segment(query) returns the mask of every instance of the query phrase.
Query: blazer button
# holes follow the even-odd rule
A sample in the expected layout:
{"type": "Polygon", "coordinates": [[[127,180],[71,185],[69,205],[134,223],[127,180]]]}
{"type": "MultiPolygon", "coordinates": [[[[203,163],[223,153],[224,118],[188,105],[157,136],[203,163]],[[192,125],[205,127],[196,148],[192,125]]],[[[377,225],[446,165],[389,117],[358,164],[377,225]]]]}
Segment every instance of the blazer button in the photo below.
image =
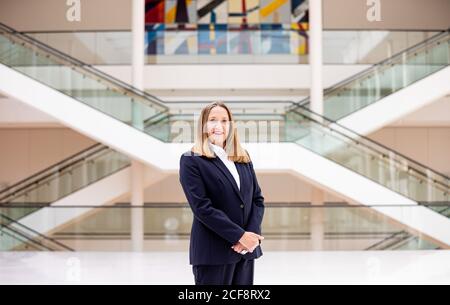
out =
{"type": "Polygon", "coordinates": [[[240,208],[243,209],[244,209],[244,205],[240,205],[240,208]]]}

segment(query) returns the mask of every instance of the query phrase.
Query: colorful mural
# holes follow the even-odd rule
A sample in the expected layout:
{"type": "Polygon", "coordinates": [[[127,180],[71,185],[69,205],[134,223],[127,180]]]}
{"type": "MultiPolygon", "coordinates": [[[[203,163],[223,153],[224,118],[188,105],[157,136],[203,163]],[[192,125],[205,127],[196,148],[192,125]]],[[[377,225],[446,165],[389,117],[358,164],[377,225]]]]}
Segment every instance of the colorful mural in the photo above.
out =
{"type": "Polygon", "coordinates": [[[224,0],[197,0],[197,8],[198,24],[228,24],[228,1],[224,0]]]}
{"type": "Polygon", "coordinates": [[[199,55],[224,55],[228,53],[228,26],[225,24],[199,24],[198,27],[198,49],[199,55]]]}
{"type": "Polygon", "coordinates": [[[147,24],[151,24],[164,23],[164,18],[165,16],[164,11],[165,5],[165,1],[161,0],[146,0],[145,5],[145,23],[147,24]]]}
{"type": "Polygon", "coordinates": [[[145,6],[146,40],[146,54],[151,55],[262,55],[268,54],[303,55],[308,54],[308,0],[166,0],[146,0],[145,6]]]}
{"type": "Polygon", "coordinates": [[[192,0],[169,0],[165,2],[165,24],[197,24],[197,9],[196,2],[198,1],[192,0]]]}
{"type": "Polygon", "coordinates": [[[261,9],[260,11],[261,23],[266,24],[291,24],[291,14],[290,1],[286,0],[261,0],[261,9]]]}

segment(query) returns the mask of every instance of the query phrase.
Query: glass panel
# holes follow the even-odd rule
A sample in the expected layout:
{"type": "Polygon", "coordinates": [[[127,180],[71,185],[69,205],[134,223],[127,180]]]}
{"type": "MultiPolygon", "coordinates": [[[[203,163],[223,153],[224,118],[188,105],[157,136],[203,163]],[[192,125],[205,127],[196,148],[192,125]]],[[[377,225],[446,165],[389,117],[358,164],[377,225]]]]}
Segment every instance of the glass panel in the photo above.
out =
{"type": "Polygon", "coordinates": [[[296,111],[291,111],[286,116],[286,127],[287,141],[293,141],[301,146],[337,163],[374,181],[417,202],[449,202],[449,178],[444,175],[437,173],[370,140],[362,137],[336,124],[332,126],[324,123],[324,118],[314,114],[305,109],[300,109],[296,111]]]}
{"type": "MultiPolygon", "coordinates": [[[[253,36],[253,43],[257,45],[249,55],[241,55],[232,53],[231,42],[227,37],[236,31],[227,23],[228,15],[228,3],[224,3],[215,8],[214,21],[211,13],[201,9],[205,7],[205,3],[197,0],[200,17],[197,25],[190,24],[187,28],[180,27],[175,33],[170,29],[172,25],[166,26],[164,22],[164,0],[162,7],[154,6],[155,12],[147,17],[147,35],[150,43],[158,36],[158,52],[154,46],[148,54],[147,64],[187,64],[200,63],[204,64],[225,63],[250,63],[259,64],[268,63],[291,64],[308,64],[308,42],[309,32],[307,23],[287,22],[290,17],[286,15],[286,6],[282,6],[278,10],[265,12],[264,5],[260,13],[261,24],[250,24],[256,31],[250,31],[244,27],[238,29],[245,36],[259,35],[260,31],[266,32],[266,36],[280,37],[280,31],[269,32],[266,25],[275,24],[283,29],[282,41],[283,53],[263,52],[261,55],[261,50],[270,50],[270,44],[276,45],[276,40],[258,39],[253,36]],[[164,52],[169,49],[166,44],[171,45],[173,40],[181,40],[187,33],[193,37],[189,54],[164,52]],[[275,17],[281,22],[269,23],[275,17]],[[289,50],[284,46],[288,42],[289,50]]],[[[323,32],[324,54],[324,64],[376,64],[439,33],[434,31],[370,31],[358,30],[346,31],[328,30],[323,32]]],[[[129,46],[131,42],[131,33],[127,31],[118,31],[108,32],[35,32],[27,34],[40,41],[87,64],[96,65],[131,65],[131,54],[129,46]]]]}
{"type": "Polygon", "coordinates": [[[101,179],[113,174],[131,164],[129,159],[123,155],[102,145],[96,145],[80,153],[13,186],[0,192],[0,203],[21,207],[6,211],[5,215],[16,220],[29,214],[41,206],[46,206],[101,179]],[[34,208],[29,207],[32,204],[34,208]],[[13,212],[15,214],[7,214],[13,212]]]}
{"type": "MultiPolygon", "coordinates": [[[[74,250],[59,242],[40,233],[28,227],[27,227],[2,213],[0,213],[0,251],[72,251],[74,250]]],[[[11,210],[9,214],[18,214],[12,211],[11,210]]]]}
{"type": "Polygon", "coordinates": [[[28,37],[16,33],[0,24],[0,62],[24,74],[81,102],[144,132],[144,124],[156,116],[166,113],[168,109],[157,99],[109,76],[93,68],[75,60],[28,37]]]}
{"type": "MultiPolygon", "coordinates": [[[[317,250],[314,245],[319,239],[323,245],[323,250],[342,251],[379,250],[412,250],[439,249],[440,245],[436,244],[425,236],[419,235],[394,222],[388,217],[369,207],[355,206],[328,203],[319,207],[303,204],[266,203],[266,211],[262,227],[265,238],[264,251],[310,251],[317,250]]],[[[143,207],[130,207],[130,203],[117,203],[116,205],[97,207],[48,207],[29,216],[37,223],[44,221],[51,223],[59,223],[69,215],[72,222],[53,232],[48,236],[61,248],[62,246],[79,251],[130,251],[131,230],[131,211],[136,209],[142,211],[144,219],[145,251],[166,250],[187,251],[193,217],[189,205],[181,203],[148,204],[143,207]]],[[[394,207],[402,216],[413,217],[412,209],[421,208],[417,206],[394,207]]],[[[11,250],[7,246],[7,241],[0,238],[2,250],[11,250]]],[[[13,207],[6,207],[1,210],[14,209],[13,207]]]]}
{"type": "Polygon", "coordinates": [[[0,251],[37,251],[46,250],[37,245],[31,242],[25,237],[24,237],[18,232],[8,229],[7,227],[1,226],[0,229],[0,251]]]}
{"type": "Polygon", "coordinates": [[[326,117],[336,121],[385,97],[400,90],[425,77],[450,65],[450,47],[449,33],[445,32],[444,34],[440,34],[420,45],[404,52],[388,60],[376,65],[363,73],[359,74],[327,91],[324,98],[324,113],[326,117]]]}
{"type": "MultiPolygon", "coordinates": [[[[14,212],[14,214],[5,214],[13,219],[19,219],[33,212],[37,209],[36,205],[47,206],[66,196],[75,192],[130,165],[130,160],[125,156],[100,144],[94,146],[71,157],[0,192],[0,203],[12,205],[17,207],[4,213],[14,212]]],[[[237,113],[236,118],[239,132],[243,134],[242,141],[255,141],[266,140],[278,142],[284,121],[282,115],[272,114],[270,109],[269,114],[246,113],[237,113]]],[[[174,142],[192,142],[194,137],[194,113],[190,114],[154,117],[146,124],[146,132],[164,140],[169,139],[174,142]]]]}

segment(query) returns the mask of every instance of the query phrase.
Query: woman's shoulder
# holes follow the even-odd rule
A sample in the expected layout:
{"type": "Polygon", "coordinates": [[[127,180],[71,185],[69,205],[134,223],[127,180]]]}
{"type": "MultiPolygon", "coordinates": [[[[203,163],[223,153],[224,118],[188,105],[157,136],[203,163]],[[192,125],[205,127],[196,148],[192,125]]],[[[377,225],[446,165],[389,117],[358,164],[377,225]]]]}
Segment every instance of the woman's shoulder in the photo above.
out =
{"type": "Polygon", "coordinates": [[[180,162],[182,162],[193,163],[197,161],[198,162],[201,160],[206,160],[207,158],[199,154],[192,151],[188,151],[184,153],[183,153],[180,158],[180,162]]]}
{"type": "Polygon", "coordinates": [[[208,158],[190,151],[187,152],[181,155],[180,160],[180,169],[181,171],[186,170],[190,170],[201,171],[206,168],[210,168],[211,160],[208,158]]]}
{"type": "Polygon", "coordinates": [[[196,154],[192,151],[191,150],[189,151],[184,152],[181,156],[181,158],[190,157],[194,157],[198,155],[196,154]]]}

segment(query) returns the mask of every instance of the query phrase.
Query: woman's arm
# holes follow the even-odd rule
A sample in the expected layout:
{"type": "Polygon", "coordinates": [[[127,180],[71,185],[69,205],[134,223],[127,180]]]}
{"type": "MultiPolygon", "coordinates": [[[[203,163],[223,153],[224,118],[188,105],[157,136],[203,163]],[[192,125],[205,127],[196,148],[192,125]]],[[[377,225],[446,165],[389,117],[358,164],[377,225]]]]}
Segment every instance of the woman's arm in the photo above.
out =
{"type": "Polygon", "coordinates": [[[232,244],[236,244],[244,234],[245,230],[235,223],[222,211],[213,207],[211,200],[207,196],[205,186],[194,157],[182,155],[180,162],[180,181],[188,201],[195,217],[207,227],[232,244]]]}
{"type": "Polygon", "coordinates": [[[254,187],[253,200],[253,205],[251,214],[247,226],[246,231],[253,232],[261,236],[261,226],[264,214],[265,209],[264,202],[264,198],[257,180],[256,174],[253,167],[253,163],[250,161],[250,166],[253,178],[254,187]]]}

